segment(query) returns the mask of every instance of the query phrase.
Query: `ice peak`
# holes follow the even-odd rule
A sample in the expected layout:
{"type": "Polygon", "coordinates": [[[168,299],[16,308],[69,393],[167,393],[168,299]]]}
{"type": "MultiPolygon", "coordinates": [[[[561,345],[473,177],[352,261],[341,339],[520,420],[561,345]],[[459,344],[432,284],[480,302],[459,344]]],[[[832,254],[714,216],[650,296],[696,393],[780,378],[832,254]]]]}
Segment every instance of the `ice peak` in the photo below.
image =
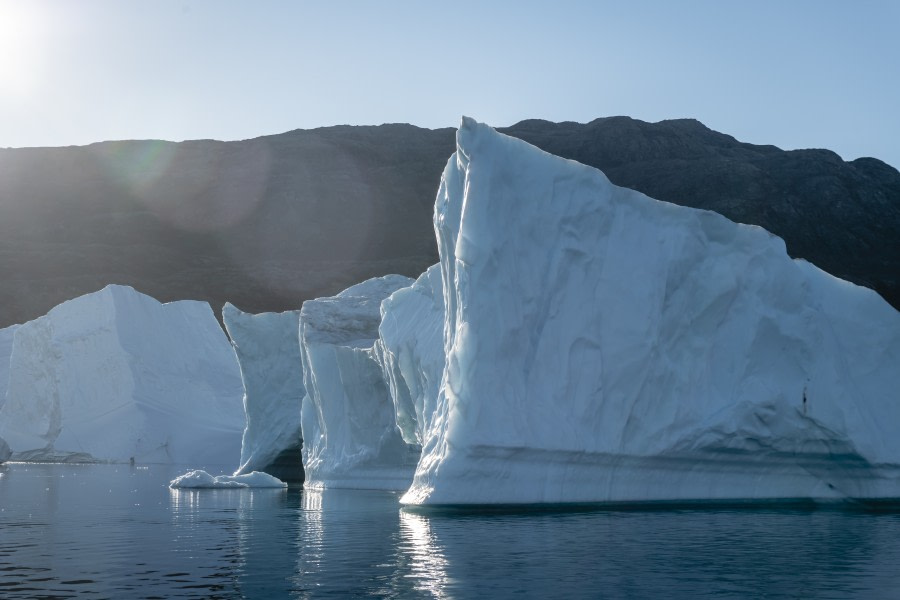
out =
{"type": "MultiPolygon", "coordinates": [[[[873,498],[900,495],[900,442],[889,424],[900,422],[900,404],[890,401],[900,382],[895,360],[900,352],[900,315],[874,293],[835,279],[807,263],[790,260],[781,240],[756,227],[741,226],[715,213],[673,205],[614,185],[599,170],[553,156],[465,117],[457,134],[457,152],[444,171],[434,207],[444,300],[444,373],[433,412],[422,435],[423,453],[405,503],[471,503],[794,498],[873,498]]],[[[406,413],[418,406],[406,398],[406,413]]]]}

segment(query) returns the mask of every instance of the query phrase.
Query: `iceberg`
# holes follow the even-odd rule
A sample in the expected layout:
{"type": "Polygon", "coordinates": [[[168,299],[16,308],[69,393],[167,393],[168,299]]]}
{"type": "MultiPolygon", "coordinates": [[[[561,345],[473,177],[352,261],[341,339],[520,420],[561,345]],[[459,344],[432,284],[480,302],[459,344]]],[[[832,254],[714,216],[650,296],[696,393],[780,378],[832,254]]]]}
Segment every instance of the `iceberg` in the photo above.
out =
{"type": "Polygon", "coordinates": [[[4,439],[0,438],[0,463],[8,461],[12,455],[12,451],[4,439]]]}
{"type": "Polygon", "coordinates": [[[406,505],[586,502],[815,500],[825,502],[900,498],[900,396],[900,314],[873,291],[845,282],[786,254],[783,241],[758,227],[736,224],[715,213],[668,204],[611,184],[601,171],[555,157],[465,117],[457,133],[457,150],[444,169],[434,214],[444,298],[444,372],[413,483],[400,501],[406,505]]]}
{"type": "Polygon", "coordinates": [[[234,347],[239,362],[244,388],[244,407],[246,422],[242,440],[240,465],[234,475],[262,471],[286,481],[303,481],[301,450],[301,402],[304,394],[298,334],[299,311],[253,314],[245,313],[227,302],[223,309],[223,320],[234,347]]]}
{"type": "Polygon", "coordinates": [[[430,428],[430,418],[434,413],[444,366],[443,329],[444,303],[440,264],[431,267],[410,286],[396,291],[382,302],[379,335],[374,347],[376,359],[382,367],[394,406],[396,421],[404,440],[409,444],[422,446],[424,433],[430,428]]]}
{"type": "Polygon", "coordinates": [[[414,280],[396,275],[370,279],[345,290],[337,295],[303,302],[298,325],[305,391],[301,413],[305,486],[313,488],[358,488],[404,490],[410,485],[420,448],[406,444],[397,426],[393,403],[380,366],[373,351],[381,318],[380,307],[383,300],[398,289],[410,286],[414,280]]]}
{"type": "Polygon", "coordinates": [[[275,477],[263,472],[254,471],[243,474],[230,476],[224,475],[214,476],[203,470],[192,470],[176,478],[170,482],[169,487],[175,489],[223,489],[270,488],[286,488],[287,484],[275,477]]]}
{"type": "Polygon", "coordinates": [[[237,464],[244,421],[241,399],[243,391],[238,364],[229,341],[206,302],[182,301],[163,304],[128,287],[112,285],[100,291],[65,302],[39,318],[19,326],[13,336],[5,403],[0,411],[0,435],[12,448],[14,460],[141,462],[223,464],[237,464]]]}

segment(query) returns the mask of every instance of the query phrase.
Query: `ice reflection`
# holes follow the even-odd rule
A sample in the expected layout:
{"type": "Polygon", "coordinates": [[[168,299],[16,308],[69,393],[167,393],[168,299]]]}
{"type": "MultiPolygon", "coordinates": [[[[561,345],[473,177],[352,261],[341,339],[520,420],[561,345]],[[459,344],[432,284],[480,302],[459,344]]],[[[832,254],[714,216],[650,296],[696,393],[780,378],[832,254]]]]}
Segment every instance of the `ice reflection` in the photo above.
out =
{"type": "Polygon", "coordinates": [[[359,490],[168,490],[165,486],[177,473],[166,467],[130,471],[112,466],[10,465],[0,468],[0,586],[3,598],[63,597],[266,598],[509,598],[755,598],[897,598],[900,553],[900,514],[857,511],[749,510],[569,510],[490,512],[409,512],[399,509],[397,494],[359,490]]]}
{"type": "Polygon", "coordinates": [[[292,529],[298,513],[299,492],[290,493],[284,490],[272,490],[257,489],[237,491],[239,498],[237,506],[237,535],[241,569],[237,572],[239,589],[245,598],[268,598],[283,597],[285,590],[285,582],[292,572],[295,564],[295,554],[298,550],[296,536],[292,529]]]}
{"type": "Polygon", "coordinates": [[[401,551],[406,554],[408,561],[408,566],[411,572],[409,576],[415,580],[415,590],[425,593],[434,598],[446,598],[449,580],[447,573],[448,561],[431,528],[430,522],[425,516],[401,511],[400,518],[401,551]]]}
{"type": "Polygon", "coordinates": [[[170,499],[172,506],[174,515],[178,518],[185,516],[190,516],[194,514],[199,507],[199,497],[200,493],[198,490],[184,489],[175,489],[169,488],[170,499]]]}
{"type": "Polygon", "coordinates": [[[305,488],[303,492],[302,501],[302,506],[303,510],[316,515],[320,520],[323,501],[323,489],[305,488]]]}
{"type": "Polygon", "coordinates": [[[400,540],[397,495],[380,491],[331,489],[304,489],[301,514],[297,536],[298,551],[291,589],[301,598],[316,597],[356,597],[405,598],[410,597],[411,582],[403,562],[405,558],[398,548],[400,540]]]}
{"type": "Polygon", "coordinates": [[[302,494],[300,520],[300,526],[297,533],[298,541],[298,547],[302,547],[302,552],[298,553],[296,570],[298,579],[301,583],[315,578],[315,574],[318,573],[325,556],[324,552],[325,540],[323,509],[323,490],[311,489],[304,489],[302,494]]]}
{"type": "Polygon", "coordinates": [[[283,597],[287,578],[294,568],[298,540],[291,525],[295,523],[299,506],[299,491],[291,492],[279,489],[182,489],[169,491],[175,533],[174,550],[181,555],[185,573],[203,572],[200,584],[209,594],[253,598],[283,597]]]}
{"type": "Polygon", "coordinates": [[[172,580],[181,579],[197,573],[204,573],[201,584],[208,593],[235,593],[239,588],[234,574],[244,570],[244,561],[239,548],[236,504],[240,503],[240,493],[233,490],[212,490],[170,489],[169,493],[172,519],[172,537],[171,550],[179,567],[165,575],[172,580]]]}

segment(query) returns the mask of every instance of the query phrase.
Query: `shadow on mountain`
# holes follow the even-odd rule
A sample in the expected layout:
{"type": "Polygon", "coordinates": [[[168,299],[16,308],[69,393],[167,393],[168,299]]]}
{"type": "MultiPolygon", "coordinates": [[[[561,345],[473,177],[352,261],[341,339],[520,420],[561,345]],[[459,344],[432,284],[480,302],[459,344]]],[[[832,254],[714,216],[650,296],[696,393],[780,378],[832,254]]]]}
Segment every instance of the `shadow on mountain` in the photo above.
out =
{"type": "MultiPolygon", "coordinates": [[[[296,309],[304,299],[333,294],[368,277],[392,273],[416,277],[438,259],[430,215],[443,166],[455,147],[453,129],[430,130],[398,124],[377,126],[340,126],[292,132],[237,142],[199,141],[182,142],[146,141],[105,142],[83,147],[6,149],[0,152],[0,327],[38,317],[62,301],[116,283],[132,286],[163,301],[191,298],[209,301],[218,313],[226,299],[248,312],[296,309]]],[[[689,119],[650,123],[615,116],[583,124],[528,120],[500,131],[525,140],[549,152],[602,169],[613,182],[670,202],[717,211],[736,221],[760,225],[785,239],[789,253],[850,281],[875,289],[896,307],[900,307],[897,259],[900,254],[900,172],[872,157],[845,162],[828,150],[783,151],[775,147],[744,144],[689,119]]]]}

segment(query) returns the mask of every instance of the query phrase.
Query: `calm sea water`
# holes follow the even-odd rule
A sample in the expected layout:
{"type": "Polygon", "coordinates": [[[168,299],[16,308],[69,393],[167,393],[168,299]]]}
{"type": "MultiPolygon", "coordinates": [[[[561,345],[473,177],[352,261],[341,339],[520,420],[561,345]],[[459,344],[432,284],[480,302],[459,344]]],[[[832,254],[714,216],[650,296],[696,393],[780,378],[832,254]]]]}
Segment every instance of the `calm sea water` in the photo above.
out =
{"type": "Polygon", "coordinates": [[[365,491],[239,490],[173,491],[166,483],[185,468],[98,465],[80,466],[15,464],[0,466],[0,598],[520,598],[900,598],[900,515],[826,510],[600,510],[493,513],[412,513],[400,509],[397,494],[365,491]]]}

